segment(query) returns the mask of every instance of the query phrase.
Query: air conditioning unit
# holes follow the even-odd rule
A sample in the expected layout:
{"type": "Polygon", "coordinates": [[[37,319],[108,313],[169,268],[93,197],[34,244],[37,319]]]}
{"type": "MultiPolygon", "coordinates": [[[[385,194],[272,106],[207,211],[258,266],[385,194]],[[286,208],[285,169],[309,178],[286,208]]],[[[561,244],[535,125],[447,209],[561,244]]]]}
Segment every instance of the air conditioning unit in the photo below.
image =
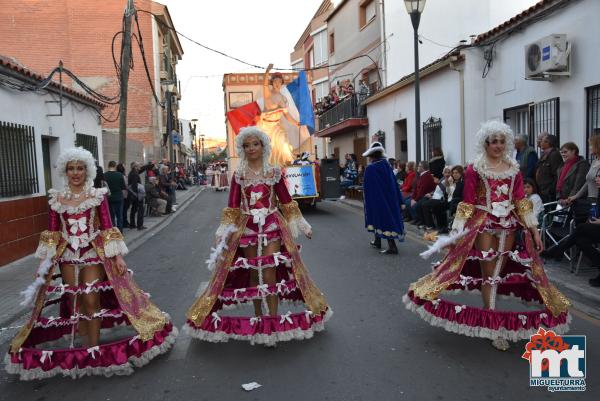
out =
{"type": "Polygon", "coordinates": [[[569,63],[570,59],[571,44],[567,40],[566,34],[552,34],[526,46],[525,47],[525,65],[526,79],[541,80],[550,80],[555,76],[570,76],[570,67],[569,63]]]}

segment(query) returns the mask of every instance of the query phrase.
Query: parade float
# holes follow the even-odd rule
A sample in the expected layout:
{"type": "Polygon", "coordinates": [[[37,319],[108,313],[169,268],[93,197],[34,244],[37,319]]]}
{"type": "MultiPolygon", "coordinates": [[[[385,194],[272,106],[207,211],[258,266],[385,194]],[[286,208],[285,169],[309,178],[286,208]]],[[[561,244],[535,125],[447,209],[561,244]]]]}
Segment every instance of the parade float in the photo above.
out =
{"type": "MultiPolygon", "coordinates": [[[[268,134],[272,142],[273,152],[270,159],[271,164],[281,166],[289,193],[300,205],[314,207],[320,199],[319,165],[314,161],[314,149],[312,134],[314,130],[314,118],[312,101],[305,71],[297,73],[270,73],[271,65],[264,74],[251,73],[243,74],[226,74],[224,78],[225,102],[227,122],[228,149],[234,149],[233,143],[237,135],[242,128],[255,125],[268,134]]],[[[237,154],[230,154],[228,170],[234,172],[240,162],[237,154]]]]}

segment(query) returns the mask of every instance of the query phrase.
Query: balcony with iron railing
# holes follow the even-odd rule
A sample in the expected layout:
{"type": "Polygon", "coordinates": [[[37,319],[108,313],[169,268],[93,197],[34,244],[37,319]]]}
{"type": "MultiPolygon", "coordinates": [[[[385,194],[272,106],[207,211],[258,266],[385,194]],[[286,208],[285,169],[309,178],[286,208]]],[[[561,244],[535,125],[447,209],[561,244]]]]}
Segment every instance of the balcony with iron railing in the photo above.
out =
{"type": "Polygon", "coordinates": [[[368,126],[368,121],[365,107],[361,105],[363,98],[358,94],[353,94],[342,100],[334,106],[316,117],[317,121],[317,135],[323,137],[331,136],[336,134],[340,134],[354,128],[368,126]]]}

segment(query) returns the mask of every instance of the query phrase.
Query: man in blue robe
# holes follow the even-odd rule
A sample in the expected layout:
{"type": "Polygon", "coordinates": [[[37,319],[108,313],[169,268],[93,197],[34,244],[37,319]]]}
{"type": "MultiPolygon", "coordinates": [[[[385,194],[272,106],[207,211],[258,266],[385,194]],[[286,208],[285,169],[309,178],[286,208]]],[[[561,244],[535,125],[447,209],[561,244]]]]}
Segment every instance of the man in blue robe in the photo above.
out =
{"type": "Polygon", "coordinates": [[[370,163],[367,167],[364,174],[364,202],[365,224],[368,231],[374,233],[375,239],[371,243],[376,249],[381,249],[381,238],[388,239],[389,248],[380,252],[384,254],[398,254],[395,238],[402,242],[404,238],[404,231],[401,207],[403,200],[401,192],[386,155],[385,150],[380,142],[373,142],[371,146],[362,156],[369,158],[370,163]]]}

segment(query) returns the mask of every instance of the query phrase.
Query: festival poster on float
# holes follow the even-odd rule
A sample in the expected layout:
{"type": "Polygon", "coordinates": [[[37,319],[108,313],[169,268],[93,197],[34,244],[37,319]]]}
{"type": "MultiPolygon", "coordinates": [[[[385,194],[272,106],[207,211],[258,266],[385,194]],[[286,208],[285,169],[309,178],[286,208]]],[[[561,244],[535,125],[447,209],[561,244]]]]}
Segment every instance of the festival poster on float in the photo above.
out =
{"type": "Polygon", "coordinates": [[[315,170],[314,165],[306,165],[304,166],[290,166],[285,168],[285,181],[289,192],[293,198],[299,198],[314,197],[318,196],[317,187],[316,188],[315,170]]]}

